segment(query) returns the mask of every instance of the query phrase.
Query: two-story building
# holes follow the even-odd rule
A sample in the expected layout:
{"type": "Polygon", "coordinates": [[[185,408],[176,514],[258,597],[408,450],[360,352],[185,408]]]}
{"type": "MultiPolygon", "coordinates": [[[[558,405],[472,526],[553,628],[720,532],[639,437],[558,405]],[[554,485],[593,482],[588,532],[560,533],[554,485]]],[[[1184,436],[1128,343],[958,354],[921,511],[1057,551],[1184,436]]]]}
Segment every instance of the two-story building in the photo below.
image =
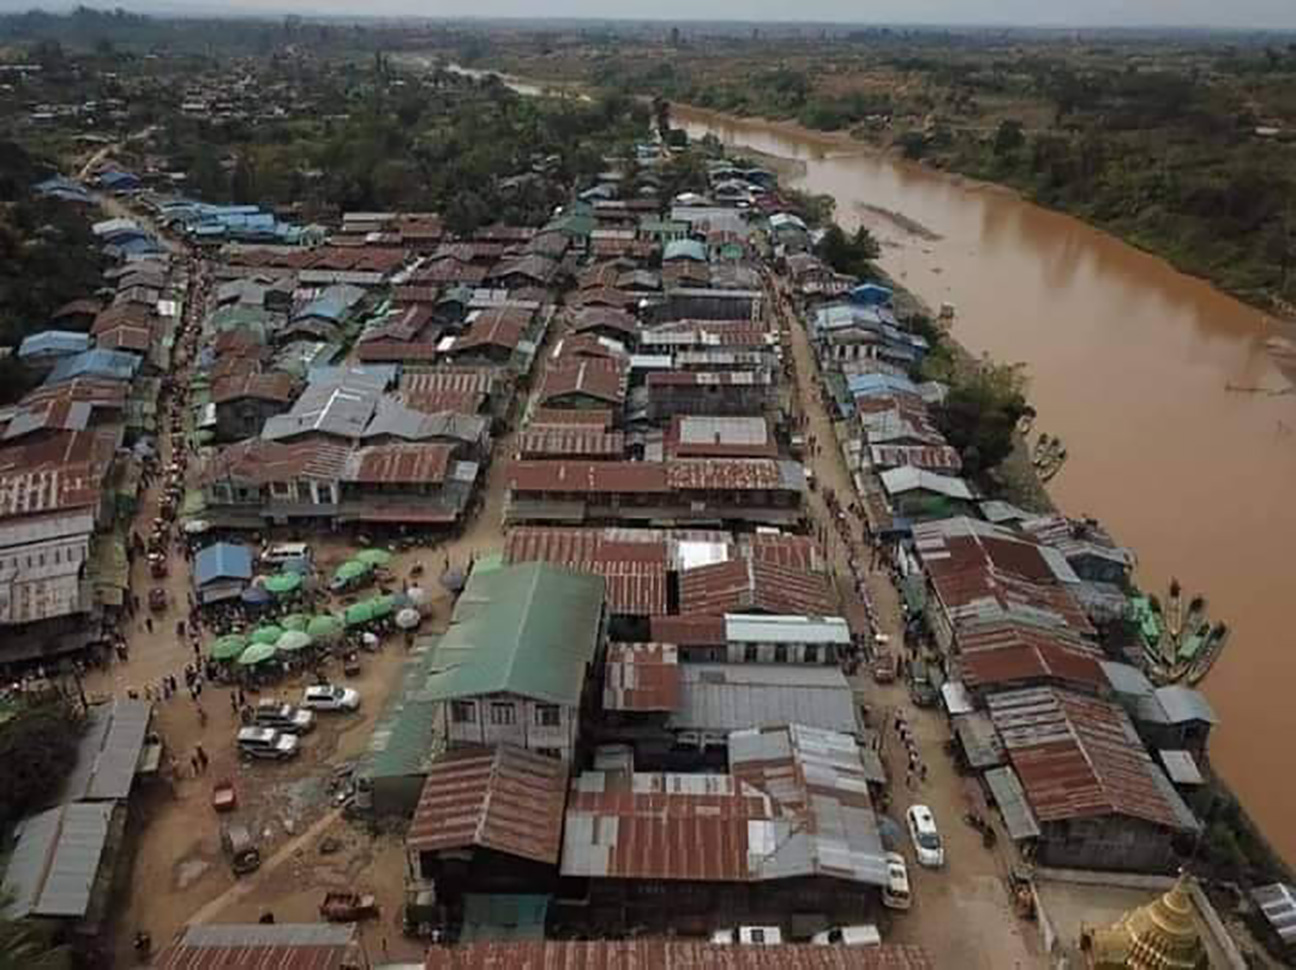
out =
{"type": "Polygon", "coordinates": [[[427,698],[443,702],[444,732],[450,746],[508,744],[571,761],[576,748],[583,710],[595,690],[588,691],[591,670],[600,667],[606,624],[603,579],[535,562],[485,572],[474,572],[456,604],[449,628],[440,640],[426,687],[427,698]]]}

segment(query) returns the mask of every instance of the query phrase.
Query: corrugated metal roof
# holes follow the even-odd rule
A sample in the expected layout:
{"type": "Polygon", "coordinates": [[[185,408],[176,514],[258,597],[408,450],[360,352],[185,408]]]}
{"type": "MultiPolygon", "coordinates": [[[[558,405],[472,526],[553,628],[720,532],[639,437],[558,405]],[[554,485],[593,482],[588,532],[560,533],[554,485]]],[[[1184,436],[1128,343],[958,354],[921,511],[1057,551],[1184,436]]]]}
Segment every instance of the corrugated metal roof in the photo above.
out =
{"type": "Polygon", "coordinates": [[[587,667],[595,655],[602,632],[604,589],[603,579],[530,562],[472,576],[456,604],[450,625],[436,650],[435,669],[425,682],[428,699],[448,699],[506,692],[553,703],[577,705],[584,686],[587,667]]]}
{"type": "Polygon", "coordinates": [[[200,587],[214,580],[227,579],[251,580],[252,574],[252,553],[250,547],[229,543],[216,543],[198,551],[193,560],[193,576],[195,584],[200,587]]]}
{"type": "Polygon", "coordinates": [[[435,657],[435,646],[440,638],[428,637],[419,639],[413,653],[403,666],[399,688],[390,694],[373,729],[367,751],[360,760],[357,775],[370,779],[407,777],[426,773],[444,748],[444,738],[438,734],[442,704],[424,696],[423,688],[435,657]]]}
{"type": "Polygon", "coordinates": [[[89,462],[76,462],[54,468],[0,473],[0,518],[44,514],[74,508],[98,505],[99,499],[100,477],[89,462]]]}
{"type": "Polygon", "coordinates": [[[835,593],[824,575],[785,567],[759,559],[736,559],[685,570],[679,574],[680,612],[715,615],[730,613],[762,612],[808,616],[823,616],[834,612],[836,605],[835,593]]]}
{"type": "MultiPolygon", "coordinates": [[[[873,445],[869,451],[872,464],[877,468],[892,469],[903,467],[911,467],[932,472],[958,472],[962,466],[962,461],[957,451],[947,445],[873,445]]],[[[982,503],[983,508],[990,503],[982,503]]]]}
{"type": "Polygon", "coordinates": [[[1204,695],[1200,691],[1181,685],[1174,684],[1157,688],[1154,693],[1156,703],[1165,716],[1164,723],[1176,724],[1200,721],[1214,725],[1219,723],[1218,717],[1204,695]]]}
{"type": "Polygon", "coordinates": [[[159,970],[274,970],[351,970],[365,965],[354,924],[305,923],[257,924],[205,924],[186,927],[175,941],[155,957],[152,965],[159,970]]]}
{"type": "Polygon", "coordinates": [[[729,614],[725,616],[726,639],[733,643],[801,643],[850,645],[851,639],[849,625],[844,618],[834,616],[808,615],[772,615],[768,616],[729,614]]]}
{"type": "Polygon", "coordinates": [[[69,803],[23,820],[0,889],[11,901],[6,907],[6,915],[14,920],[30,916],[78,918],[86,915],[94,882],[108,837],[114,803],[69,803]]]}
{"type": "Polygon", "coordinates": [[[885,944],[875,947],[821,946],[787,944],[772,946],[724,946],[696,940],[643,939],[622,941],[556,941],[516,943],[478,943],[469,945],[429,947],[424,970],[627,970],[785,970],[933,970],[934,965],[920,946],[885,944]]]}
{"type": "Polygon", "coordinates": [[[671,643],[684,647],[722,646],[726,643],[725,622],[722,616],[707,617],[654,615],[650,619],[650,636],[653,641],[671,643]]]}
{"type": "Polygon", "coordinates": [[[1251,891],[1252,898],[1266,919],[1284,943],[1296,943],[1296,888],[1288,884],[1276,883],[1256,888],[1251,891]]]}
{"type": "Polygon", "coordinates": [[[1109,685],[1100,662],[1103,656],[1099,648],[1064,632],[1047,630],[1018,623],[979,626],[959,632],[957,666],[961,679],[970,688],[998,687],[1036,681],[1058,681],[1096,691],[1109,685]]]}
{"type": "Polygon", "coordinates": [[[671,729],[722,732],[775,725],[797,724],[854,734],[857,727],[852,691],[841,671],[835,667],[803,665],[759,664],[716,664],[690,663],[681,665],[681,698],[679,707],[667,722],[671,729]]]}
{"type": "Polygon", "coordinates": [[[677,648],[671,644],[649,643],[620,643],[609,645],[605,666],[603,705],[606,710],[649,712],[672,711],[678,706],[680,697],[680,677],[677,648]]]}
{"type": "Polygon", "coordinates": [[[62,791],[63,801],[106,801],[127,799],[131,791],[152,716],[152,705],[149,701],[129,700],[115,700],[109,705],[94,705],[89,709],[85,730],[79,740],[75,765],[62,791]]]}
{"type": "Polygon", "coordinates": [[[554,363],[546,371],[540,387],[538,399],[541,404],[548,405],[567,396],[579,396],[590,397],[614,406],[622,405],[626,396],[626,377],[624,367],[616,359],[572,357],[554,363]]]}
{"type": "Polygon", "coordinates": [[[567,786],[567,765],[560,759],[545,756],[511,745],[500,745],[492,749],[453,750],[430,769],[406,841],[409,849],[424,852],[480,847],[534,861],[558,864],[567,786]]]}
{"type": "Polygon", "coordinates": [[[510,531],[505,540],[505,560],[511,564],[533,561],[547,562],[567,567],[575,571],[603,577],[606,583],[606,596],[609,612],[644,616],[665,612],[667,606],[667,551],[665,541],[655,534],[628,530],[597,530],[593,529],[521,527],[510,531]]]}
{"type": "Polygon", "coordinates": [[[1010,837],[1016,841],[1040,836],[1040,828],[1028,802],[1020,781],[1011,766],[1002,766],[985,772],[984,777],[993,798],[1000,811],[1010,837]]]}
{"type": "Polygon", "coordinates": [[[729,739],[729,762],[734,776],[771,795],[784,810],[795,813],[801,820],[788,841],[779,844],[761,866],[761,873],[773,872],[779,875],[825,875],[880,887],[887,883],[887,866],[868,788],[868,777],[854,736],[792,724],[785,728],[767,728],[733,732],[729,739]]]}
{"type": "Polygon", "coordinates": [[[1177,785],[1194,786],[1204,784],[1204,779],[1190,751],[1182,750],[1163,750],[1158,751],[1160,759],[1171,782],[1177,785]]]}
{"type": "Polygon", "coordinates": [[[577,426],[564,427],[551,427],[539,430],[529,429],[519,432],[516,438],[517,456],[522,459],[567,458],[622,459],[625,455],[625,436],[620,432],[605,432],[596,428],[584,428],[577,426]]]}
{"type": "Polygon", "coordinates": [[[1128,717],[1120,707],[1102,700],[1051,687],[995,693],[987,699],[990,715],[1023,786],[1032,809],[1041,822],[1115,814],[1130,815],[1172,829],[1186,829],[1182,802],[1156,778],[1163,776],[1138,737],[1128,717]]]}
{"type": "Polygon", "coordinates": [[[400,484],[405,485],[429,485],[442,483],[445,479],[453,447],[447,444],[429,443],[403,443],[360,448],[348,456],[342,475],[342,481],[364,485],[400,484]]]}

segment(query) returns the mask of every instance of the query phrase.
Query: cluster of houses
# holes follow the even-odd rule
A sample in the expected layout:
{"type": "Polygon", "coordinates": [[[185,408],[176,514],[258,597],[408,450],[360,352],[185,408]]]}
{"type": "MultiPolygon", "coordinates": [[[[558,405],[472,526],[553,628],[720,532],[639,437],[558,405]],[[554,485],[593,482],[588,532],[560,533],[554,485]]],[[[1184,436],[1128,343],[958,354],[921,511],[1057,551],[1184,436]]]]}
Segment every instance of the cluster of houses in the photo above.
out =
{"type": "Polygon", "coordinates": [[[1207,742],[1217,718],[1202,693],[1181,685],[1156,686],[1144,672],[1142,640],[1130,621],[1134,554],[1116,544],[1097,522],[1026,512],[1004,501],[984,501],[974,485],[960,477],[960,455],[942,438],[931,413],[947,389],[916,377],[927,343],[898,325],[887,288],[868,284],[830,293],[813,273],[796,286],[829,392],[849,433],[840,443],[874,533],[892,543],[913,643],[923,642],[915,668],[939,690],[962,763],[979,777],[1024,855],[1050,867],[1171,872],[1202,828],[1189,804],[1207,776],[1207,742]]]}
{"type": "Polygon", "coordinates": [[[0,409],[0,663],[38,666],[107,640],[109,629],[129,597],[128,537],[146,468],[156,452],[159,390],[168,368],[186,285],[185,270],[163,251],[157,239],[126,219],[95,224],[95,236],[114,262],[97,297],[72,301],[55,312],[48,328],[25,338],[15,354],[41,382],[15,404],[0,409]]]}
{"type": "MultiPolygon", "coordinates": [[[[779,332],[766,300],[758,253],[771,246],[770,219],[753,205],[691,197],[662,220],[608,179],[591,201],[576,202],[522,246],[546,239],[571,287],[548,340],[536,346],[542,362],[509,443],[502,552],[476,561],[445,634],[420,640],[358,770],[363,802],[377,817],[407,817],[411,880],[407,920],[446,928],[470,954],[509,920],[511,939],[638,933],[700,936],[737,924],[780,925],[796,940],[835,925],[876,920],[888,868],[872,802],[887,780],[840,664],[853,642],[822,552],[804,532],[807,487],[787,400],[779,332]]],[[[507,279],[519,261],[460,243],[430,264],[436,279],[411,273],[408,284],[430,291],[507,279]]],[[[880,966],[927,966],[917,949],[883,946],[880,966]]],[[[723,165],[711,177],[717,187],[734,181],[723,165]]],[[[440,331],[425,342],[454,348],[440,331]]]]}

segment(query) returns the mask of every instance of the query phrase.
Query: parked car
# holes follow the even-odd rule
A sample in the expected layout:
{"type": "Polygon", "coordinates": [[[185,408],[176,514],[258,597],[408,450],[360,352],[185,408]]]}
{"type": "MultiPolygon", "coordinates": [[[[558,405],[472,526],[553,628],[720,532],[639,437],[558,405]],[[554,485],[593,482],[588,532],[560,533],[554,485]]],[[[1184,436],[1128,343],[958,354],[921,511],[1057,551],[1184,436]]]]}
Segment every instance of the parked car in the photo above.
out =
{"type": "Polygon", "coordinates": [[[261,562],[267,566],[280,567],[297,560],[302,560],[309,564],[311,559],[311,550],[309,544],[297,542],[287,542],[271,545],[260,555],[261,562]]]}
{"type": "Polygon", "coordinates": [[[305,687],[300,707],[315,711],[333,711],[354,712],[360,708],[360,693],[354,689],[335,685],[321,684],[305,687]]]}
{"type": "Polygon", "coordinates": [[[832,945],[857,946],[880,946],[882,941],[880,932],[874,924],[858,924],[830,928],[814,935],[811,940],[813,945],[827,946],[832,945]]]}
{"type": "Polygon", "coordinates": [[[888,852],[885,857],[887,866],[888,882],[882,889],[882,901],[885,906],[892,909],[903,910],[909,909],[912,901],[907,868],[904,857],[899,852],[888,852]]]}
{"type": "Polygon", "coordinates": [[[259,701],[254,713],[253,722],[257,725],[276,729],[282,732],[294,734],[308,733],[314,726],[314,712],[272,700],[259,701]]]}
{"type": "Polygon", "coordinates": [[[233,872],[237,875],[249,873],[259,868],[261,861],[259,850],[251,833],[246,826],[235,822],[222,827],[221,834],[222,848],[233,872]]]}
{"type": "Polygon", "coordinates": [[[711,938],[711,944],[732,945],[777,945],[783,942],[781,930],[778,926],[740,926],[721,929],[713,931],[711,938]]]}
{"type": "Polygon", "coordinates": [[[932,681],[926,665],[922,660],[915,660],[910,664],[909,685],[910,698],[917,707],[927,707],[934,706],[937,702],[939,695],[932,681]]]}
{"type": "Polygon", "coordinates": [[[938,868],[944,865],[943,845],[932,811],[925,805],[913,805],[907,810],[906,817],[908,829],[918,863],[926,867],[938,868]]]}
{"type": "Polygon", "coordinates": [[[270,727],[244,727],[237,734],[237,745],[241,755],[250,758],[284,759],[294,757],[299,751],[299,740],[295,735],[281,732],[270,727]]]}

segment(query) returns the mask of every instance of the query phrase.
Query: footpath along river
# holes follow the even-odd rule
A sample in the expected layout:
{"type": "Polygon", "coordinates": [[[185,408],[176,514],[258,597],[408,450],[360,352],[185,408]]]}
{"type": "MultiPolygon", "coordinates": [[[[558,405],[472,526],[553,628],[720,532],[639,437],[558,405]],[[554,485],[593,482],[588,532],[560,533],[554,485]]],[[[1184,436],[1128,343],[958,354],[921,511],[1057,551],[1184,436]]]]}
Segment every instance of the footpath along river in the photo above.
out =
{"type": "Polygon", "coordinates": [[[1050,491],[1068,514],[1093,514],[1139,555],[1138,578],[1146,590],[1161,593],[1174,575],[1189,593],[1208,596],[1212,617],[1230,623],[1233,639],[1203,686],[1223,723],[1212,737],[1212,759],[1279,851],[1296,862],[1296,769],[1286,743],[1296,732],[1296,638],[1288,628],[1287,598],[1296,594],[1296,396],[1230,392],[1227,385],[1285,390],[1292,386],[1266,350],[1267,339],[1288,333],[1264,314],[1073,218],[1047,211],[996,188],[973,184],[838,140],[782,126],[675,107],[672,118],[695,138],[711,132],[725,143],[804,162],[804,174],[787,184],[836,198],[836,217],[848,230],[864,222],[884,241],[883,268],[934,307],[947,300],[958,307],[953,333],[970,351],[1027,364],[1038,430],[1062,437],[1071,457],[1050,491]],[[936,235],[927,237],[865,205],[903,215],[936,235]]]}

